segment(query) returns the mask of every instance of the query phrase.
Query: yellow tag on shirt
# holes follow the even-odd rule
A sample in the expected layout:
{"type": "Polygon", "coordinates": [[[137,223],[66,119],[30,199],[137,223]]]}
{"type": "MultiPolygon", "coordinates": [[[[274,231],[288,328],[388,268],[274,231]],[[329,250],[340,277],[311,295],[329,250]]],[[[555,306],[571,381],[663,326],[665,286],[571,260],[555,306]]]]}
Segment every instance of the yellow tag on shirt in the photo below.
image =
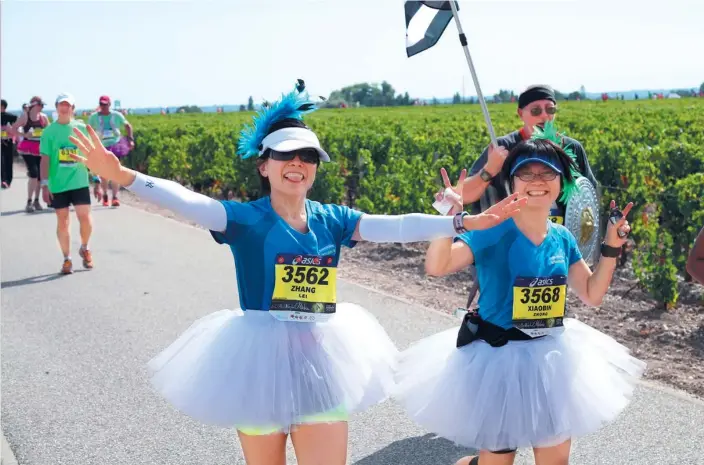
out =
{"type": "Polygon", "coordinates": [[[278,254],[276,258],[274,290],[270,307],[270,312],[275,318],[285,321],[312,322],[327,320],[336,310],[336,267],[332,256],[321,256],[290,254],[278,254]]]}
{"type": "Polygon", "coordinates": [[[558,208],[554,206],[552,207],[550,211],[550,216],[548,217],[550,221],[557,224],[564,225],[564,212],[562,211],[558,208]]]}
{"type": "Polygon", "coordinates": [[[78,155],[78,151],[77,147],[64,147],[59,150],[59,164],[62,166],[71,166],[75,165],[76,161],[72,157],[71,155],[78,155]]]}
{"type": "Polygon", "coordinates": [[[566,276],[553,276],[531,278],[521,277],[517,278],[514,284],[513,301],[513,326],[532,337],[537,337],[562,331],[566,302],[566,276]]]}

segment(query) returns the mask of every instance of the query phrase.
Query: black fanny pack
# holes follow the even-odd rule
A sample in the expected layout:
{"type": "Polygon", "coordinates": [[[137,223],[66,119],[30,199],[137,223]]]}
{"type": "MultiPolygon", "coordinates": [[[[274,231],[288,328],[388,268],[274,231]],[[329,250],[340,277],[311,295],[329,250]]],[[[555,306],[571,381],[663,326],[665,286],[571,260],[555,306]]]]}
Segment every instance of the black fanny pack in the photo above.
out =
{"type": "Polygon", "coordinates": [[[480,339],[485,341],[493,347],[500,347],[512,340],[527,340],[536,339],[515,328],[511,328],[507,330],[491,323],[485,321],[475,312],[468,312],[464,317],[458,333],[456,347],[459,348],[471,343],[476,340],[480,339]]]}

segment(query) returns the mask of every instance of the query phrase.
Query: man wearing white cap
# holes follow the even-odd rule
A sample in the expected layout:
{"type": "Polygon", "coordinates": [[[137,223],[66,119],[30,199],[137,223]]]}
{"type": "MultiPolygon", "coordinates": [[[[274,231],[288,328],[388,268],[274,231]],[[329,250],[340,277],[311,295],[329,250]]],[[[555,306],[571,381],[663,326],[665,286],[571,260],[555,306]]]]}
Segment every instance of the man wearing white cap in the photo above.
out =
{"type": "Polygon", "coordinates": [[[83,266],[89,269],[93,267],[92,255],[88,247],[89,240],[92,232],[91,201],[88,169],[81,163],[77,163],[72,156],[78,153],[78,148],[69,139],[75,127],[87,134],[85,122],[74,119],[75,99],[71,94],[62,93],[55,101],[58,118],[43,131],[40,142],[42,191],[44,200],[55,209],[58,224],[57,235],[64,259],[60,274],[71,274],[73,270],[70,252],[70,227],[69,206],[73,204],[80,225],[81,247],[78,253],[83,260],[83,266]]]}

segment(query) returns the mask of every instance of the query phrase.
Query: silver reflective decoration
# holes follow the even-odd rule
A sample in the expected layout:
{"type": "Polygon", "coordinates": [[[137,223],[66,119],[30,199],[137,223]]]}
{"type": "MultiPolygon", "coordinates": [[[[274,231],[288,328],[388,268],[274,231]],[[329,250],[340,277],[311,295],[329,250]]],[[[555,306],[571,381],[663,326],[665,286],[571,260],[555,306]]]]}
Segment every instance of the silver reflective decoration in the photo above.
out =
{"type": "Polygon", "coordinates": [[[577,190],[567,204],[565,216],[565,225],[575,237],[583,257],[587,264],[592,265],[594,260],[595,254],[600,242],[600,227],[599,198],[596,190],[589,180],[585,177],[581,177],[576,180],[577,190]]]}

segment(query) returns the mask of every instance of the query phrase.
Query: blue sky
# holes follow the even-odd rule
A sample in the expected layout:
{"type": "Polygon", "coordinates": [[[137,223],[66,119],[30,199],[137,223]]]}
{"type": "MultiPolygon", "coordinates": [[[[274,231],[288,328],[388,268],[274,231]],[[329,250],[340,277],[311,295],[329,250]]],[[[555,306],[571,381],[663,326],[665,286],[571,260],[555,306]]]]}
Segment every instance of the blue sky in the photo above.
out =
{"type": "MultiPolygon", "coordinates": [[[[123,107],[232,104],[245,103],[251,94],[257,102],[274,99],[291,88],[296,78],[304,78],[312,94],[327,96],[333,90],[352,83],[389,81],[397,91],[408,91],[414,98],[449,97],[464,87],[465,96],[476,95],[453,22],[435,47],[409,59],[405,53],[405,26],[402,0],[379,0],[119,1],[43,2],[6,0],[2,1],[1,74],[0,91],[13,110],[36,94],[51,102],[62,90],[75,94],[78,107],[93,107],[102,93],[121,100],[123,107]]],[[[484,94],[491,95],[502,88],[517,90],[535,82],[548,82],[561,91],[577,90],[583,84],[588,92],[656,88],[698,87],[704,79],[704,66],[699,54],[704,43],[704,3],[699,0],[546,0],[542,1],[466,0],[460,2],[460,16],[484,94]]]]}

